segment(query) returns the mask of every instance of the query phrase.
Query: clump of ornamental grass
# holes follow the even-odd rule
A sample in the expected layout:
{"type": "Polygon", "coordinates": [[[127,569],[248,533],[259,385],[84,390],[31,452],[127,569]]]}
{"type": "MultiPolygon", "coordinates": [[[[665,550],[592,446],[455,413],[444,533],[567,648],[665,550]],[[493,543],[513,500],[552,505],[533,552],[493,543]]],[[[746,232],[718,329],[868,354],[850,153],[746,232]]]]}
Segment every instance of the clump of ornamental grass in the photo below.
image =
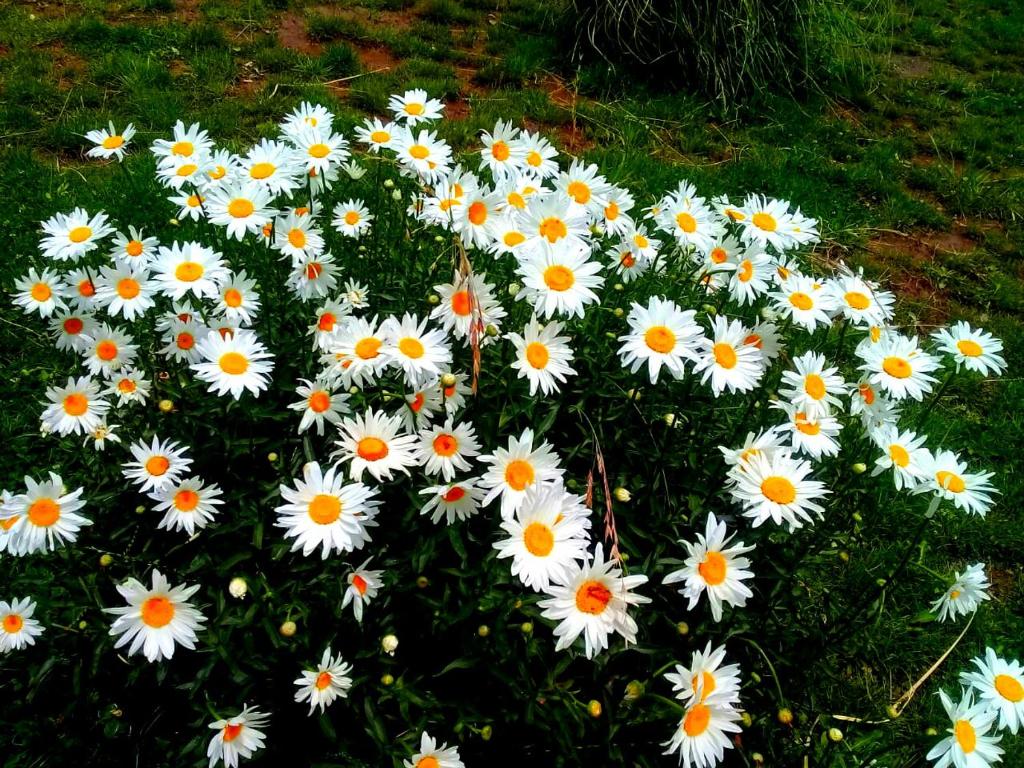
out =
{"type": "MultiPolygon", "coordinates": [[[[154,750],[231,766],[250,758],[445,768],[498,764],[505,753],[590,764],[591,758],[709,767],[734,750],[754,764],[765,751],[782,763],[811,749],[788,705],[828,696],[807,672],[862,625],[879,592],[852,588],[823,622],[782,587],[868,497],[917,531],[881,587],[900,577],[926,531],[948,515],[983,519],[998,499],[992,475],[918,428],[954,376],[999,376],[1006,368],[999,339],[961,322],[924,336],[894,323],[895,296],[859,271],[815,258],[820,223],[790,203],[758,194],[707,199],[687,181],[647,202],[535,133],[501,121],[461,157],[443,138],[442,103],[415,89],[391,98],[392,117],[367,120],[345,137],[326,108],[304,102],[280,124],[279,135],[235,152],[182,120],[149,147],[154,165],[124,163],[138,133],[112,126],[89,133],[89,155],[116,163],[128,199],[166,198],[167,220],[121,218],[68,201],[42,222],[39,246],[12,297],[53,340],[54,383],[40,392],[40,439],[54,459],[4,490],[0,544],[10,592],[0,604],[0,651],[18,657],[12,698],[32,701],[50,675],[73,675],[71,707],[91,701],[117,714],[103,730],[145,764],[161,764],[154,750]]],[[[940,765],[992,765],[1023,716],[1021,664],[988,651],[965,676],[959,704],[943,694],[952,734],[928,753],[940,765]]],[[[972,616],[989,594],[985,565],[977,562],[946,583],[931,608],[942,622],[972,616]]],[[[14,747],[26,762],[55,747],[27,734],[14,747]]],[[[835,728],[812,749],[825,762],[844,736],[835,728]]],[[[921,597],[897,609],[916,615],[926,604],[921,597]]]]}

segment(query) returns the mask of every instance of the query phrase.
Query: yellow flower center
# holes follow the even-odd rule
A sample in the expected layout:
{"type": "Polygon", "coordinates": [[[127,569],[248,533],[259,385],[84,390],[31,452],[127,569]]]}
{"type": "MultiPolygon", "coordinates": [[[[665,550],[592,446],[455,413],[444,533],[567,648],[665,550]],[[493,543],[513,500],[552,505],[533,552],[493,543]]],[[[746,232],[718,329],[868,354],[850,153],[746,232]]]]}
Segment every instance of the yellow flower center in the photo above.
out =
{"type": "Polygon", "coordinates": [[[796,488],[787,478],[779,476],[769,476],[762,481],[761,486],[762,494],[768,499],[778,504],[784,505],[792,503],[796,497],[796,488]]]}
{"type": "Polygon", "coordinates": [[[103,148],[108,149],[116,149],[122,146],[125,142],[124,138],[119,135],[112,135],[103,139],[102,144],[103,148]]]}
{"type": "Polygon", "coordinates": [[[72,229],[69,233],[68,237],[71,242],[76,243],[81,243],[89,239],[92,235],[92,231],[90,227],[86,226],[79,226],[72,229]]]}
{"type": "Polygon", "coordinates": [[[912,376],[912,369],[910,364],[906,359],[893,356],[884,358],[882,368],[889,375],[895,378],[904,379],[912,376]]]}
{"type": "Polygon", "coordinates": [[[814,304],[813,300],[807,293],[797,291],[789,295],[789,300],[791,305],[802,311],[807,311],[813,308],[814,304]]]}
{"type": "Polygon", "coordinates": [[[246,218],[252,215],[255,209],[254,205],[250,200],[242,198],[236,198],[229,203],[228,208],[228,213],[235,218],[246,218]]]}
{"type": "Polygon", "coordinates": [[[377,130],[370,133],[370,138],[373,143],[380,144],[384,144],[390,142],[391,137],[389,132],[381,130],[377,130]]]}
{"type": "Polygon", "coordinates": [[[964,355],[970,357],[977,357],[983,354],[983,349],[977,342],[967,339],[959,340],[956,345],[959,351],[964,355]]]}
{"type": "Polygon", "coordinates": [[[709,726],[711,715],[711,711],[708,706],[698,702],[686,714],[683,721],[683,729],[687,735],[692,738],[700,735],[706,731],[709,726]]]}
{"type": "Polygon", "coordinates": [[[679,228],[684,232],[689,234],[695,232],[697,228],[697,221],[689,212],[680,212],[676,217],[676,221],[679,228]]]}
{"type": "Polygon", "coordinates": [[[493,157],[500,162],[507,161],[510,155],[510,150],[507,144],[501,140],[496,140],[491,147],[491,152],[493,157]]]}
{"type": "Polygon", "coordinates": [[[676,342],[676,336],[670,329],[662,325],[656,325],[648,329],[644,335],[645,344],[653,351],[663,354],[668,354],[674,349],[676,342]]]}
{"type": "Polygon", "coordinates": [[[1000,674],[995,677],[994,682],[994,686],[997,692],[1005,699],[1016,704],[1024,699],[1024,685],[1014,677],[1004,674],[1000,674]]]}
{"type": "Polygon", "coordinates": [[[414,144],[408,149],[409,153],[414,159],[423,160],[427,158],[430,153],[428,148],[419,144],[414,144]]]}
{"type": "Polygon", "coordinates": [[[567,236],[567,226],[562,220],[556,217],[548,217],[541,221],[538,228],[540,235],[548,240],[552,244],[567,236]]]}
{"type": "Polygon", "coordinates": [[[955,723],[954,730],[954,736],[957,743],[965,754],[970,754],[975,750],[977,739],[975,729],[969,721],[965,720],[959,720],[955,723]]]}
{"type": "Polygon", "coordinates": [[[936,479],[940,487],[954,493],[962,493],[965,489],[965,482],[962,477],[952,472],[944,470],[939,470],[936,474],[936,479]]]}
{"type": "Polygon", "coordinates": [[[260,162],[252,165],[250,172],[250,176],[255,179],[260,180],[266,179],[275,173],[277,167],[273,164],[268,162],[260,162]]]}
{"type": "Polygon", "coordinates": [[[309,147],[308,151],[309,155],[315,158],[321,159],[327,156],[330,152],[330,147],[323,143],[315,143],[309,147]]]}
{"type": "Polygon", "coordinates": [[[758,228],[768,232],[774,232],[777,228],[777,222],[773,216],[765,212],[758,212],[753,215],[751,221],[758,228]]]}
{"type": "Polygon", "coordinates": [[[424,346],[419,340],[411,337],[404,337],[399,341],[398,346],[399,351],[404,355],[413,359],[418,359],[424,356],[425,351],[424,346]]]}
{"type": "Polygon", "coordinates": [[[908,466],[910,462],[910,456],[908,451],[902,446],[898,444],[892,444],[889,449],[889,456],[893,463],[899,467],[904,468],[908,466]]]}
{"type": "Polygon", "coordinates": [[[824,381],[820,375],[812,373],[806,376],[804,385],[805,391],[809,396],[815,400],[820,400],[826,396],[826,387],[824,381]]]}
{"type": "Polygon", "coordinates": [[[543,159],[541,154],[535,150],[531,150],[527,155],[526,159],[528,164],[534,167],[538,167],[543,164],[543,159]]]}
{"type": "Polygon", "coordinates": [[[131,278],[123,278],[118,283],[116,289],[119,296],[126,299],[134,298],[138,296],[141,290],[140,285],[137,281],[131,278]]]}
{"type": "Polygon", "coordinates": [[[580,181],[572,181],[567,188],[567,193],[580,205],[586,204],[590,199],[591,195],[591,191],[588,185],[580,181]]]}
{"type": "Polygon", "coordinates": [[[867,309],[870,305],[870,300],[867,295],[861,292],[852,291],[845,293],[844,298],[847,304],[852,308],[859,310],[867,309]]]}
{"type": "Polygon", "coordinates": [[[194,147],[192,143],[187,141],[178,141],[171,148],[171,153],[178,156],[186,157],[191,155],[194,151],[194,147]]]}
{"type": "Polygon", "coordinates": [[[544,344],[537,342],[532,342],[526,347],[525,354],[527,361],[534,369],[541,370],[547,366],[549,359],[549,353],[548,349],[544,344]]]}
{"type": "Polygon", "coordinates": [[[65,397],[63,403],[63,408],[66,413],[71,416],[80,416],[86,413],[88,409],[88,400],[85,395],[78,393],[72,393],[65,397]]]}
{"type": "Polygon", "coordinates": [[[735,349],[730,343],[720,342],[714,345],[713,350],[713,354],[717,364],[721,367],[727,369],[731,369],[735,367],[737,363],[737,355],[735,349]]]}
{"type": "Polygon", "coordinates": [[[374,437],[365,437],[358,441],[357,448],[357,454],[366,461],[377,461],[383,459],[388,455],[389,451],[387,444],[378,438],[374,437]]]}
{"type": "Polygon", "coordinates": [[[204,267],[200,263],[192,261],[184,261],[177,266],[175,270],[175,275],[177,279],[183,282],[193,282],[201,278],[204,273],[204,267]]]}
{"type": "Polygon", "coordinates": [[[40,282],[33,285],[31,289],[31,295],[34,300],[40,302],[45,302],[52,296],[52,289],[45,283],[40,282]]]}
{"type": "Polygon", "coordinates": [[[360,358],[365,360],[374,358],[378,356],[381,344],[380,340],[374,337],[366,337],[357,342],[354,348],[355,354],[360,358]]]}

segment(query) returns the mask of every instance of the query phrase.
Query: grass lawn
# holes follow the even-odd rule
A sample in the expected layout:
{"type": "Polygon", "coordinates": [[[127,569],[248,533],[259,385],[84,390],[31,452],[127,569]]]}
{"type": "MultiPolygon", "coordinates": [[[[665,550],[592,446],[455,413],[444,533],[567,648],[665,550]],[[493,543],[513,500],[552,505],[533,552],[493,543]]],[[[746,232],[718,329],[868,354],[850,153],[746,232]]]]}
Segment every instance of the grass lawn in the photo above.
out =
{"type": "MultiPolygon", "coordinates": [[[[63,2],[13,0],[0,7],[0,220],[7,235],[0,260],[0,284],[5,294],[37,258],[38,221],[76,205],[126,216],[149,202],[125,198],[120,170],[84,159],[82,134],[112,120],[136,124],[138,148],[168,134],[175,120],[197,121],[234,149],[275,133],[277,120],[304,99],[329,106],[346,136],[363,116],[384,113],[389,93],[419,86],[447,103],[447,140],[464,149],[499,118],[513,118],[552,137],[562,151],[596,162],[609,179],[651,196],[688,178],[706,195],[755,191],[787,199],[822,222],[822,256],[860,266],[898,294],[898,318],[924,336],[936,326],[963,318],[1003,339],[1010,370],[1002,379],[961,378],[946,391],[921,428],[980,467],[994,470],[1003,496],[985,520],[947,517],[924,538],[896,588],[885,587],[868,612],[814,653],[806,668],[796,658],[778,683],[811,693],[790,699],[796,729],[763,728],[777,740],[818,740],[834,725],[846,730],[848,750],[829,753],[834,766],[917,766],[934,740],[925,729],[945,726],[936,688],[955,689],[957,673],[988,644],[1012,658],[1024,655],[1024,461],[1024,130],[1024,6],[1014,0],[906,0],[878,23],[881,4],[864,4],[883,34],[858,54],[859,74],[827,86],[833,97],[767,98],[756,107],[723,116],[695,96],[666,92],[592,64],[573,70],[561,54],[568,44],[560,5],[531,0],[439,0],[320,3],[297,0],[70,0],[63,2]],[[994,594],[954,652],[901,716],[891,724],[886,709],[953,643],[962,626],[936,625],[924,611],[940,587],[921,564],[950,573],[978,560],[988,564],[994,594]],[[901,618],[913,604],[923,612],[909,620],[901,618]]],[[[796,624],[829,607],[842,589],[867,591],[898,562],[913,532],[889,516],[882,497],[864,497],[857,521],[829,521],[824,546],[806,553],[790,583],[805,608],[774,620],[796,624]]],[[[60,457],[52,444],[38,440],[38,403],[47,382],[65,375],[48,339],[7,301],[0,308],[0,433],[5,455],[0,480],[5,488],[60,457]]],[[[85,703],[94,722],[69,725],[76,732],[123,736],[116,699],[104,694],[85,703]]],[[[1024,739],[1005,739],[1007,768],[1024,765],[1024,739]]],[[[3,727],[9,733],[33,710],[27,701],[3,727]]],[[[59,737],[63,724],[52,718],[35,726],[59,737]]],[[[14,658],[0,660],[0,673],[18,669],[14,658]]],[[[145,170],[147,151],[130,161],[145,170]]],[[[774,711],[752,714],[771,722],[774,711]]]]}

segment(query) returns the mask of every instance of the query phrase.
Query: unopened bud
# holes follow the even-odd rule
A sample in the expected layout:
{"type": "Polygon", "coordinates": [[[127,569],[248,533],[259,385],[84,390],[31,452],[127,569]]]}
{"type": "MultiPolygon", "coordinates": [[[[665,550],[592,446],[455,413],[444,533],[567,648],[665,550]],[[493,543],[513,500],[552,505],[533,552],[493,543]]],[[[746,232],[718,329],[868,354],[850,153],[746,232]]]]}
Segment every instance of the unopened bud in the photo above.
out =
{"type": "Polygon", "coordinates": [[[520,625],[520,629],[522,633],[528,635],[533,632],[534,627],[532,622],[526,621],[528,622],[524,622],[520,625]]]}
{"type": "Polygon", "coordinates": [[[234,577],[229,583],[228,590],[232,597],[239,599],[243,598],[247,594],[248,588],[246,580],[240,577],[234,577]]]}
{"type": "Polygon", "coordinates": [[[488,637],[490,633],[490,628],[485,624],[479,626],[477,632],[478,636],[482,638],[488,637]]]}
{"type": "Polygon", "coordinates": [[[283,637],[290,637],[294,636],[297,630],[296,622],[289,620],[287,620],[280,625],[279,632],[283,637]]]}
{"type": "Polygon", "coordinates": [[[613,286],[613,290],[618,291],[620,292],[624,290],[624,285],[621,283],[615,283],[613,286]]]}
{"type": "Polygon", "coordinates": [[[689,627],[687,623],[682,621],[677,623],[677,631],[679,635],[684,636],[688,635],[689,631],[689,627]]]}
{"type": "Polygon", "coordinates": [[[600,702],[596,700],[592,700],[588,703],[587,708],[588,714],[593,718],[599,718],[602,713],[602,706],[600,702]]]}
{"type": "Polygon", "coordinates": [[[492,737],[493,733],[493,729],[491,725],[486,725],[481,728],[480,733],[481,738],[485,741],[489,741],[492,737]]]}
{"type": "Polygon", "coordinates": [[[521,286],[517,283],[513,282],[508,285],[507,290],[508,294],[513,297],[517,295],[521,291],[521,286]]]}
{"type": "Polygon", "coordinates": [[[393,656],[398,646],[399,642],[398,638],[393,634],[388,634],[382,638],[381,643],[382,650],[386,653],[393,656]]]}
{"type": "Polygon", "coordinates": [[[103,553],[99,559],[99,563],[100,567],[106,567],[110,566],[113,562],[113,556],[107,553],[103,553]]]}
{"type": "Polygon", "coordinates": [[[702,310],[707,314],[711,316],[717,315],[718,311],[716,307],[710,304],[706,304],[702,306],[702,310]]]}
{"type": "Polygon", "coordinates": [[[420,575],[422,576],[417,577],[416,583],[418,588],[423,589],[429,586],[429,580],[426,576],[420,575]]]}
{"type": "Polygon", "coordinates": [[[175,406],[173,401],[169,399],[161,399],[158,404],[159,410],[165,413],[169,413],[173,410],[175,406]]]}
{"type": "Polygon", "coordinates": [[[391,686],[394,682],[394,677],[390,674],[385,673],[381,678],[381,684],[385,686],[391,686]]]}
{"type": "Polygon", "coordinates": [[[144,514],[146,510],[145,506],[141,505],[138,505],[135,509],[136,514],[144,514]]]}
{"type": "Polygon", "coordinates": [[[440,297],[436,294],[430,294],[427,300],[429,305],[437,305],[440,301],[440,297]]]}
{"type": "Polygon", "coordinates": [[[394,201],[400,201],[402,198],[402,193],[400,189],[396,189],[392,191],[391,196],[394,201]]]}
{"type": "Polygon", "coordinates": [[[741,713],[741,721],[744,727],[750,727],[753,723],[753,717],[747,712],[745,711],[741,713]]]}
{"type": "Polygon", "coordinates": [[[616,500],[623,503],[628,503],[631,499],[631,495],[628,489],[620,486],[613,489],[613,495],[616,500]]]}
{"type": "Polygon", "coordinates": [[[671,412],[663,415],[663,420],[666,425],[670,427],[674,426],[676,419],[676,414],[671,412]]]}
{"type": "Polygon", "coordinates": [[[632,701],[641,697],[644,693],[644,686],[640,681],[634,680],[626,684],[625,695],[625,699],[628,701],[632,701]]]}
{"type": "Polygon", "coordinates": [[[828,738],[833,742],[837,743],[842,741],[844,737],[843,732],[839,728],[833,727],[828,730],[828,738]]]}
{"type": "Polygon", "coordinates": [[[620,307],[616,307],[613,311],[613,315],[617,318],[622,318],[625,314],[624,309],[620,307]]]}
{"type": "Polygon", "coordinates": [[[277,462],[279,455],[275,452],[271,452],[267,454],[267,458],[268,462],[273,463],[277,462]]]}
{"type": "Polygon", "coordinates": [[[778,710],[777,715],[778,722],[784,725],[790,725],[793,721],[793,712],[788,708],[782,708],[778,710]]]}
{"type": "Polygon", "coordinates": [[[454,374],[449,372],[442,375],[440,380],[443,387],[450,387],[455,386],[457,382],[457,378],[454,374]]]}
{"type": "Polygon", "coordinates": [[[78,627],[80,630],[84,630],[88,627],[88,623],[84,620],[83,620],[79,622],[78,627]]]}
{"type": "Polygon", "coordinates": [[[485,328],[485,332],[488,337],[494,338],[499,335],[499,330],[497,326],[493,324],[488,324],[485,328]]]}
{"type": "Polygon", "coordinates": [[[395,185],[393,179],[385,179],[382,186],[386,189],[393,189],[395,185]]]}
{"type": "Polygon", "coordinates": [[[867,468],[866,464],[862,462],[856,462],[851,467],[851,471],[855,474],[859,475],[864,473],[867,468]]]}

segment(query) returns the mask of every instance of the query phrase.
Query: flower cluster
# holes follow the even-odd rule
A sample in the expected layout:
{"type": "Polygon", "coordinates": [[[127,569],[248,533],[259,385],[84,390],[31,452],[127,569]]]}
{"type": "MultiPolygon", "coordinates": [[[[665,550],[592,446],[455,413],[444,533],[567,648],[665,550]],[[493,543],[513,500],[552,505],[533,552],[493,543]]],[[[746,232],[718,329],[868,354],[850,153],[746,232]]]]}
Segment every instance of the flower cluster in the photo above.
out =
{"type": "MultiPolygon", "coordinates": [[[[648,576],[627,570],[611,525],[592,514],[593,494],[576,495],[565,460],[533,427],[502,436],[481,431],[468,417],[483,359],[528,383],[529,397],[555,399],[583,369],[573,348],[586,348],[606,281],[659,288],[626,311],[609,355],[638,388],[681,379],[717,398],[745,400],[773,425],[720,449],[726,468],[724,485],[740,516],[707,514],[680,567],[663,574],[661,584],[678,584],[692,611],[705,596],[715,622],[751,599],[756,547],[735,540],[739,523],[796,530],[822,517],[831,492],[816,471],[841,451],[840,431],[854,429],[878,448],[873,474],[890,473],[898,493],[932,495],[929,518],[942,501],[981,517],[993,504],[992,472],[974,471],[953,450],[926,448],[927,438],[900,421],[908,402],[935,396],[941,369],[998,375],[1006,368],[998,339],[960,322],[922,341],[893,324],[894,295],[844,264],[827,275],[814,273],[800,251],[818,241],[818,223],[785,201],[752,194],[735,204],[723,196],[706,199],[688,181],[642,208],[632,193],[580,159],[564,164],[548,139],[503,121],[482,134],[479,151],[461,159],[432,126],[442,115],[442,103],[415,89],[390,100],[393,120],[369,119],[354,131],[363,163],[393,166],[410,192],[405,222],[453,245],[428,316],[405,308],[370,313],[371,289],[353,279],[341,284],[350,255],[334,257],[327,244],[356,249],[383,222],[360,198],[325,205],[332,189],[366,174],[325,107],[303,103],[279,125],[279,134],[238,155],[217,146],[201,126],[177,122],[170,137],[152,143],[157,176],[182,220],[206,227],[207,237],[179,241],[78,208],[42,222],[41,267],[17,282],[14,303],[46,320],[55,346],[80,362],[81,374],[46,390],[42,432],[83,437],[98,449],[121,441],[112,418],[149,400],[159,364],[233,399],[267,396],[276,370],[263,298],[285,289],[307,318],[301,332],[311,339],[307,376],[287,384],[309,459],[291,485],[280,485],[275,524],[294,552],[324,559],[366,549],[367,558],[347,571],[342,603],[359,621],[388,583],[388,573],[371,569],[375,530],[388,516],[381,498],[387,484],[412,483],[432,524],[457,525],[489,506],[496,511],[492,547],[553,627],[555,652],[579,646],[588,660],[607,650],[616,636],[635,644],[648,576]],[[244,260],[226,255],[234,239],[258,254],[244,260]],[[473,266],[480,257],[490,259],[492,280],[473,266]],[[853,361],[842,360],[844,338],[854,343],[853,361]],[[678,291],[662,274],[686,275],[678,291]]],[[[667,746],[687,766],[706,768],[719,762],[739,729],[740,669],[710,644],[667,676],[685,713],[667,746]]],[[[149,433],[131,435],[122,473],[164,515],[158,527],[192,536],[216,522],[227,498],[218,484],[191,473],[192,447],[149,433]]],[[[154,568],[150,587],[133,578],[117,588],[127,605],[109,608],[116,645],[156,663],[198,645],[207,619],[193,601],[201,585],[174,586],[154,568]]],[[[965,681],[978,690],[950,711],[955,735],[931,752],[941,768],[973,750],[988,762],[1000,753],[987,731],[996,718],[1015,733],[1023,712],[1020,666],[991,653],[965,681]]],[[[74,543],[83,526],[84,487],[69,493],[57,473],[44,482],[25,477],[25,492],[5,495],[0,516],[0,551],[23,557],[74,543]]],[[[214,722],[208,757],[231,767],[263,747],[268,715],[248,706],[235,717],[214,722]]],[[[353,667],[326,647],[319,663],[301,672],[294,700],[320,712],[350,692],[353,667]]],[[[0,602],[0,652],[31,645],[43,630],[31,599],[0,602]]],[[[983,565],[969,568],[934,606],[941,619],[971,612],[985,596],[983,565]]],[[[425,734],[409,766],[462,767],[459,753],[425,734]]],[[[89,133],[93,157],[123,159],[134,132],[89,133]]]]}

